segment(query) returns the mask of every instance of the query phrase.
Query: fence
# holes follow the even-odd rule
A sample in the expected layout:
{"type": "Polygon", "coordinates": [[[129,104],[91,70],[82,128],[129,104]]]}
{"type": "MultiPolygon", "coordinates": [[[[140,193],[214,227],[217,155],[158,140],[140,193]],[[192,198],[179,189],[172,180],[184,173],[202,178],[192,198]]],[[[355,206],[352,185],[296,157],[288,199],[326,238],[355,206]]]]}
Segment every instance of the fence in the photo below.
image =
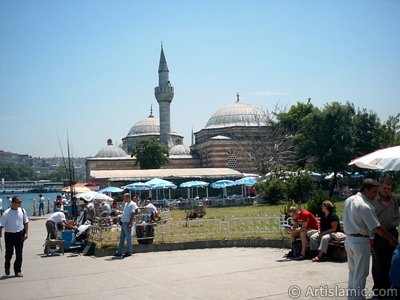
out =
{"type": "MultiPolygon", "coordinates": [[[[154,242],[158,243],[177,242],[213,239],[220,239],[261,237],[266,234],[273,233],[281,233],[283,220],[280,216],[266,216],[264,217],[246,217],[230,218],[221,220],[217,219],[198,219],[182,221],[170,221],[159,224],[154,224],[154,242]]],[[[112,245],[118,242],[119,234],[119,225],[107,226],[109,227],[92,226],[90,230],[90,239],[100,244],[100,246],[112,245]]]]}

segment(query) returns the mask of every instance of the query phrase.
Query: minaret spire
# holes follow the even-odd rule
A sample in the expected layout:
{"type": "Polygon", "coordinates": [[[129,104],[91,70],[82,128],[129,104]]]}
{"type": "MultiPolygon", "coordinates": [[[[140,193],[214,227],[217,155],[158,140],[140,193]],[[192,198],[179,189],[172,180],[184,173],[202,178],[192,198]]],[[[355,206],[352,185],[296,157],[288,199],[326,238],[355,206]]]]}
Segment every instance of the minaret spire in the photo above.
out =
{"type": "Polygon", "coordinates": [[[238,91],[236,97],[237,95],[237,101],[235,102],[239,102],[239,94],[238,91]]]}
{"type": "Polygon", "coordinates": [[[158,87],[155,87],[155,96],[159,104],[160,118],[160,142],[166,145],[170,144],[169,143],[170,137],[169,138],[171,125],[170,122],[170,104],[174,96],[174,89],[171,85],[169,78],[169,72],[163,49],[163,45],[161,43],[161,49],[159,67],[158,71],[159,75],[159,83],[158,87]]]}

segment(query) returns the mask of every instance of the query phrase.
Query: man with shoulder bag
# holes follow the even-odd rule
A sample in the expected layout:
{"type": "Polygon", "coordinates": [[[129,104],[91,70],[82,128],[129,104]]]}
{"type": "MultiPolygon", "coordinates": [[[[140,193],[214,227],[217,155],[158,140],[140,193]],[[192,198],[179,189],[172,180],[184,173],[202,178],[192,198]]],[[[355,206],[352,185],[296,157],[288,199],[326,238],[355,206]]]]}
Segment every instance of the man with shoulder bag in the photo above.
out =
{"type": "Polygon", "coordinates": [[[10,264],[14,249],[15,249],[16,258],[14,264],[14,269],[15,277],[23,277],[21,272],[22,262],[22,255],[24,242],[28,237],[28,223],[29,221],[25,210],[21,207],[21,198],[18,196],[13,196],[11,203],[11,207],[6,210],[3,215],[0,221],[0,239],[2,236],[3,227],[5,232],[4,235],[6,251],[5,254],[5,275],[10,275],[10,264]]]}

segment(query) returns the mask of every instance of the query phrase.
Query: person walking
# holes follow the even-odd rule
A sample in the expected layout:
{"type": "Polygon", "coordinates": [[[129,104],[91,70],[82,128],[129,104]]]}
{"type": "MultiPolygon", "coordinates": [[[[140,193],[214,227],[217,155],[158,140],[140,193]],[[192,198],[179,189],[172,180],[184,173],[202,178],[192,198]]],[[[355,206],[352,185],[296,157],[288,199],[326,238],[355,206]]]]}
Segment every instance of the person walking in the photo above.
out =
{"type": "Polygon", "coordinates": [[[133,202],[128,192],[123,195],[124,205],[123,212],[121,216],[121,230],[119,244],[117,251],[115,255],[117,257],[128,257],[132,255],[132,231],[131,233],[133,223],[135,219],[135,213],[137,212],[138,208],[135,202],[133,202]],[[125,239],[127,246],[126,252],[122,255],[125,239]]]}
{"type": "Polygon", "coordinates": [[[348,279],[348,299],[365,299],[365,291],[366,279],[369,273],[370,255],[370,240],[375,232],[384,238],[388,240],[391,245],[397,245],[397,239],[392,236],[379,222],[375,213],[372,203],[377,195],[379,183],[372,179],[368,178],[363,181],[361,189],[357,194],[346,199],[344,204],[343,215],[343,226],[346,234],[345,247],[347,253],[349,274],[348,279]]]}
{"type": "Polygon", "coordinates": [[[14,269],[15,277],[23,277],[21,272],[22,262],[22,258],[24,241],[28,238],[28,226],[29,220],[27,216],[26,211],[21,207],[21,198],[18,196],[13,196],[11,203],[11,207],[6,210],[1,218],[0,223],[0,239],[2,236],[2,232],[4,227],[4,235],[6,251],[5,254],[5,262],[4,266],[5,270],[5,275],[10,275],[10,265],[14,250],[15,249],[16,258],[14,264],[14,269]]]}
{"type": "MultiPolygon", "coordinates": [[[[375,295],[382,295],[382,299],[387,294],[391,286],[389,275],[391,264],[392,255],[395,249],[395,246],[391,245],[388,240],[383,237],[378,233],[376,233],[371,243],[372,247],[372,275],[374,283],[373,288],[375,295]]],[[[398,232],[396,227],[399,225],[399,201],[391,196],[392,186],[392,180],[389,178],[384,178],[380,181],[380,185],[377,197],[373,203],[378,220],[383,227],[395,238],[398,239],[398,232]]]]}

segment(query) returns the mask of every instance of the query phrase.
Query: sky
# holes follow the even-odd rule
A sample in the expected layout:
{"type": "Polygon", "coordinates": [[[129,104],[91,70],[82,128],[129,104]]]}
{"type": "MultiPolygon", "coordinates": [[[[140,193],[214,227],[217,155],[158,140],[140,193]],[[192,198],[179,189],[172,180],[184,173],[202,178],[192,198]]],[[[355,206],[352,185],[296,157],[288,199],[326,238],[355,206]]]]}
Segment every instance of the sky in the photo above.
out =
{"type": "Polygon", "coordinates": [[[383,123],[388,116],[400,113],[400,0],[328,0],[322,1],[290,0],[167,0],[161,1],[105,0],[0,0],[0,150],[40,157],[50,157],[66,155],[68,139],[73,157],[95,156],[110,137],[115,144],[120,144],[133,125],[149,116],[151,104],[154,116],[159,117],[158,105],[153,90],[158,84],[158,67],[162,42],[170,73],[169,78],[176,92],[171,105],[171,121],[174,131],[184,136],[184,144],[191,145],[191,134],[204,128],[209,118],[219,109],[236,101],[236,93],[240,94],[241,101],[271,112],[277,106],[288,109],[298,102],[306,102],[309,97],[314,105],[321,108],[333,101],[354,103],[355,108],[363,108],[377,113],[383,123]]]}

